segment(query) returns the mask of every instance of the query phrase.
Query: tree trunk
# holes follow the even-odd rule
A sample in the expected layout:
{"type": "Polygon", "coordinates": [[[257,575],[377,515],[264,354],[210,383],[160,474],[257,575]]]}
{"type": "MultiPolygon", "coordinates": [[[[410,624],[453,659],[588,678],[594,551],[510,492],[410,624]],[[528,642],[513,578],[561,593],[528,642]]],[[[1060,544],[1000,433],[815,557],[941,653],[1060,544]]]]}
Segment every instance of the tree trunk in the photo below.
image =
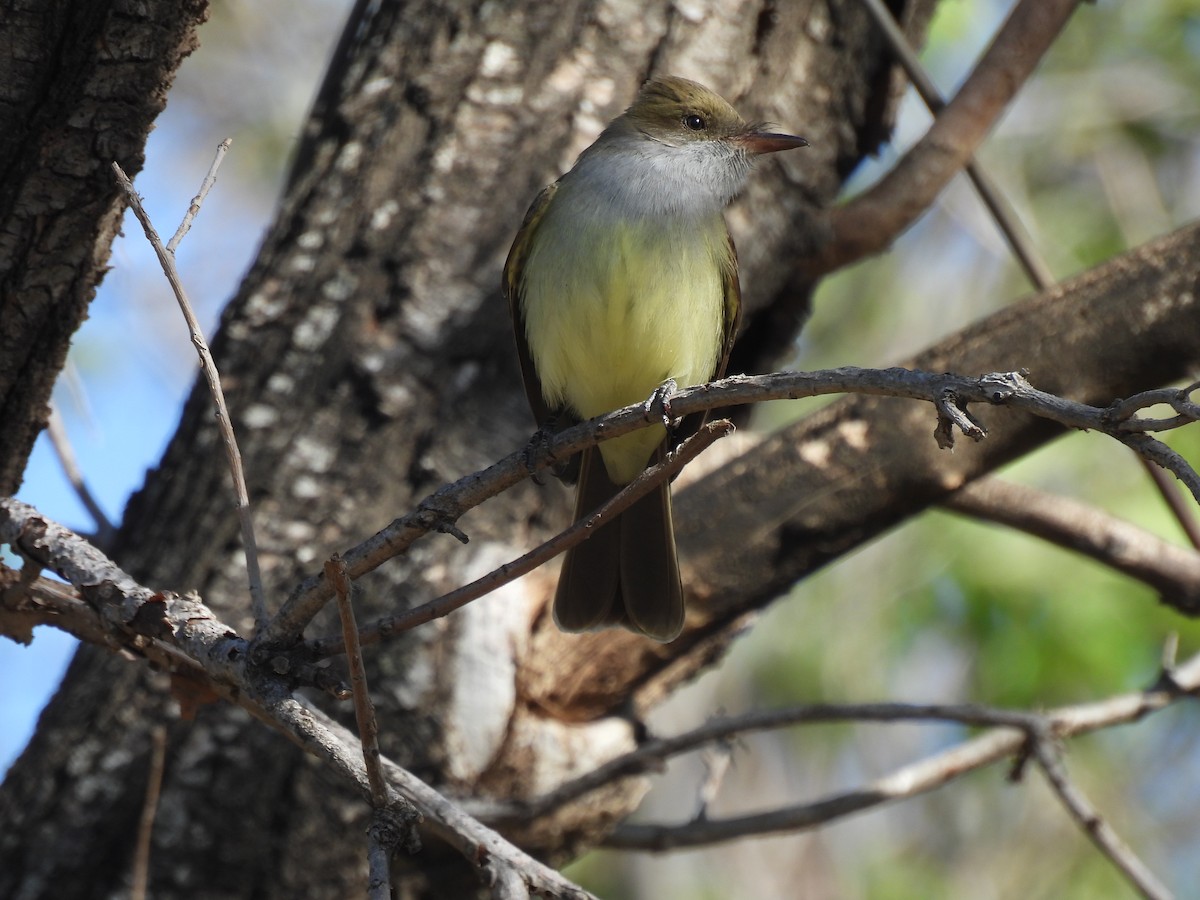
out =
{"type": "Polygon", "coordinates": [[[5,49],[0,55],[0,286],[0,444],[0,495],[17,491],[33,443],[46,422],[51,388],[64,364],[72,336],[85,317],[121,223],[124,205],[109,165],[117,159],[131,176],[142,169],[144,143],[183,59],[196,47],[196,28],[207,16],[207,0],[98,0],[82,4],[66,0],[0,3],[5,49]]]}

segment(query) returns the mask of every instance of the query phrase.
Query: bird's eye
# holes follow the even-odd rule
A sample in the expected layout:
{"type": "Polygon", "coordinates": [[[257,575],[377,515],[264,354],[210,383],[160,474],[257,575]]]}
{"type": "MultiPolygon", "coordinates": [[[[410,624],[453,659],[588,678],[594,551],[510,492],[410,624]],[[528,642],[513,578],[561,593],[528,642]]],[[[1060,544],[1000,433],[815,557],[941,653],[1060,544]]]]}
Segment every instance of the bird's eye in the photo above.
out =
{"type": "Polygon", "coordinates": [[[684,116],[683,122],[688,129],[695,131],[700,131],[706,129],[706,121],[702,116],[693,113],[684,116]]]}

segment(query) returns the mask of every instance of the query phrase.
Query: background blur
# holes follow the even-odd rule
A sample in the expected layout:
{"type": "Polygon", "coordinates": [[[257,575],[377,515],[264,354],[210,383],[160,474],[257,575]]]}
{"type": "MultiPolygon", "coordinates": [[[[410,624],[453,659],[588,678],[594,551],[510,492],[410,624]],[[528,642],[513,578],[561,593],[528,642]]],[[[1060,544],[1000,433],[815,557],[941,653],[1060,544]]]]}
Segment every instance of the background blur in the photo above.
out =
{"type": "MultiPolygon", "coordinates": [[[[723,665],[678,695],[651,723],[664,732],[682,731],[711,715],[806,701],[967,701],[1031,708],[1092,700],[1152,682],[1168,633],[1179,633],[1181,657],[1200,649],[1200,627],[1161,607],[1148,589],[1035,539],[932,512],[818,575],[770,610],[723,665]]],[[[1066,277],[1189,221],[1200,213],[1200,0],[1103,1],[1082,7],[981,155],[1059,276],[1066,277]]],[[[641,898],[763,897],[1004,898],[1125,896],[1126,890],[1034,774],[1016,787],[998,766],[940,790],[818,831],[663,856],[595,853],[569,871],[602,896],[641,898]]],[[[235,140],[212,192],[177,257],[209,337],[221,307],[252,260],[274,207],[286,164],[350,0],[216,0],[198,52],[186,62],[151,140],[137,186],[160,233],[172,233],[224,137],[235,140]]],[[[141,230],[131,217],[56,396],[82,469],[102,505],[114,521],[171,435],[197,367],[184,324],[141,230]]],[[[932,211],[886,255],[825,281],[796,354],[795,366],[888,365],[1030,291],[967,181],[960,177],[932,211]]],[[[1072,742],[1066,764],[1080,786],[1153,870],[1181,891],[1200,884],[1200,711],[1177,707],[1132,727],[1072,742]]],[[[943,726],[820,726],[746,739],[736,746],[713,816],[760,810],[853,787],[960,739],[966,730],[943,726]]],[[[1068,437],[1015,466],[1004,476],[1095,504],[1176,541],[1182,534],[1132,455],[1108,439],[1084,434],[1068,437]]],[[[28,649],[0,639],[0,769],[18,755],[73,649],[71,638],[41,627],[28,649]]],[[[1012,0],[943,0],[923,60],[945,94],[952,94],[1010,7],[1012,0]]],[[[18,496],[71,528],[92,530],[43,436],[18,496]]],[[[682,821],[693,816],[704,764],[691,757],[674,764],[638,814],[645,821],[682,821]]],[[[910,94],[892,147],[848,186],[858,191],[924,132],[929,116],[910,94]]],[[[815,407],[805,400],[763,408],[758,421],[766,429],[815,407]]],[[[1171,440],[1195,465],[1200,459],[1200,428],[1171,440]]]]}

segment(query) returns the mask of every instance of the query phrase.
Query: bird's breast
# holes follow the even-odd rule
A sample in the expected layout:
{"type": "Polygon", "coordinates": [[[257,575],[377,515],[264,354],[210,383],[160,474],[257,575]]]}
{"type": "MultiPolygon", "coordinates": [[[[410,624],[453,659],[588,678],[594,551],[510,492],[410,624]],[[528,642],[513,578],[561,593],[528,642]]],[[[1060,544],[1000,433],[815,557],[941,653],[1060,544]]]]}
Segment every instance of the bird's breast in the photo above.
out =
{"type": "MultiPolygon", "coordinates": [[[[628,219],[552,207],[538,227],[523,274],[522,302],[528,343],[547,403],[553,408],[568,407],[584,419],[645,399],[668,378],[684,387],[708,381],[716,370],[723,343],[725,309],[723,267],[728,265],[729,244],[721,215],[701,219],[628,219]]],[[[629,468],[639,471],[655,446],[662,439],[660,434],[644,433],[640,449],[629,448],[629,468]]],[[[611,452],[604,453],[612,470],[611,452]]]]}

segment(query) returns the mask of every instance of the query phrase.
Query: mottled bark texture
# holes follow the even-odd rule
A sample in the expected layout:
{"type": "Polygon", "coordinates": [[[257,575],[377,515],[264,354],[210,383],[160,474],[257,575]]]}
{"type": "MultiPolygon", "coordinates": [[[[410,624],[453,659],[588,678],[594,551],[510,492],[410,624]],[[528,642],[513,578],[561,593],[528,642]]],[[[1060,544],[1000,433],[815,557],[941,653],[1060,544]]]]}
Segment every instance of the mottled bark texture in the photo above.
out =
{"type": "Polygon", "coordinates": [[[51,389],[65,361],[67,350],[103,275],[124,208],[109,165],[117,159],[132,176],[142,168],[144,143],[154,120],[162,110],[179,64],[196,46],[196,27],[207,17],[207,0],[97,0],[83,4],[69,0],[3,0],[0,4],[0,224],[0,440],[0,494],[16,492],[34,441],[46,422],[51,389]]]}
{"type": "MultiPolygon", "coordinates": [[[[497,279],[505,251],[528,201],[622,108],[651,70],[689,74],[719,89],[750,117],[775,121],[810,138],[812,148],[765,164],[729,217],[740,251],[749,313],[785,307],[793,331],[802,317],[789,273],[796,256],[818,242],[816,209],[831,202],[844,175],[889,132],[899,82],[857,0],[771,2],[456,2],[360,3],[360,20],[344,38],[306,134],[283,206],[251,274],[226,311],[214,346],[246,457],[269,597],[275,602],[325,558],[383,525],[432,489],[518,447],[531,434],[497,279]]],[[[466,795],[530,797],[632,745],[636,729],[616,712],[628,697],[647,704],[721,654],[738,622],[801,573],[929,503],[961,479],[1050,435],[1034,428],[945,476],[922,447],[931,446],[932,412],[910,431],[874,431],[911,413],[853,405],[850,419],[823,418],[813,427],[841,435],[843,445],[813,432],[835,458],[884,432],[866,469],[885,472],[892,452],[901,454],[894,478],[877,479],[870,502],[899,504],[878,518],[863,500],[856,524],[815,518],[852,513],[809,485],[779,484],[779,459],[794,466],[807,439],[790,430],[757,454],[769,475],[721,473],[680,497],[681,537],[697,614],[681,641],[663,648],[613,633],[582,638],[558,635],[544,611],[554,574],[538,573],[370,655],[384,751],[444,789],[466,795]],[[775,501],[734,585],[724,515],[749,516],[775,501]]],[[[299,752],[235,710],[212,706],[191,723],[174,722],[151,870],[154,897],[341,897],[361,894],[366,878],[363,804],[299,752]]],[[[152,672],[85,649],[0,795],[0,894],[106,897],[126,880],[152,725],[171,720],[171,705],[152,672]]],[[[163,461],[128,507],[115,559],[146,584],[198,589],[236,628],[247,626],[245,579],[209,398],[197,388],[163,461]]],[[[433,535],[368,579],[360,618],[420,603],[501,563],[565,523],[568,496],[554,484],[516,490],[461,520],[471,544],[433,535]]],[[[637,803],[645,786],[632,780],[521,831],[521,840],[557,861],[586,846],[637,803]]],[[[454,856],[430,844],[419,856],[397,860],[397,884],[404,895],[463,896],[477,888],[474,874],[454,856]]],[[[1013,337],[996,364],[973,354],[990,343],[980,334],[930,357],[927,364],[978,370],[1029,365],[1013,337]]],[[[1154,384],[1179,368],[1178,352],[1170,365],[1129,364],[1122,378],[1097,382],[1100,393],[1154,384]]],[[[1066,326],[1026,317],[1025,349],[1066,326]]],[[[932,2],[902,4],[905,20],[919,37],[932,2]]],[[[735,368],[760,371],[776,361],[752,344],[735,368]]],[[[336,627],[330,617],[312,628],[316,635],[336,627]]]]}

